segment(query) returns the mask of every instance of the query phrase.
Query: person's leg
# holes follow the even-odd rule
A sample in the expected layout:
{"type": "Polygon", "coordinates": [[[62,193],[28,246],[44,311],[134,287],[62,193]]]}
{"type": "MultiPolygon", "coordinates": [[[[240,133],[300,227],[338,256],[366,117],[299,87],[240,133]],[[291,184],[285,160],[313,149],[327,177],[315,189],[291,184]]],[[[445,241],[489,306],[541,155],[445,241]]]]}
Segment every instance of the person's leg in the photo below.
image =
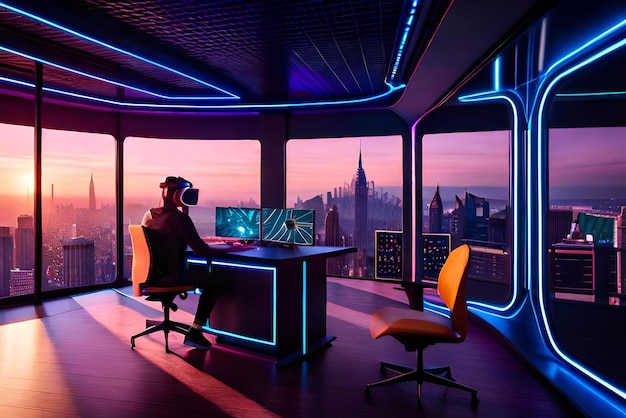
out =
{"type": "Polygon", "coordinates": [[[197,348],[206,349],[210,348],[211,344],[204,336],[201,329],[206,325],[210,314],[221,292],[228,286],[228,282],[227,278],[211,275],[208,280],[199,286],[202,290],[198,303],[195,318],[189,333],[185,340],[185,344],[197,348]]]}
{"type": "Polygon", "coordinates": [[[202,292],[199,298],[198,304],[193,324],[192,326],[195,328],[200,329],[201,327],[206,325],[210,314],[217,301],[219,288],[213,284],[209,284],[202,288],[202,292]]]}

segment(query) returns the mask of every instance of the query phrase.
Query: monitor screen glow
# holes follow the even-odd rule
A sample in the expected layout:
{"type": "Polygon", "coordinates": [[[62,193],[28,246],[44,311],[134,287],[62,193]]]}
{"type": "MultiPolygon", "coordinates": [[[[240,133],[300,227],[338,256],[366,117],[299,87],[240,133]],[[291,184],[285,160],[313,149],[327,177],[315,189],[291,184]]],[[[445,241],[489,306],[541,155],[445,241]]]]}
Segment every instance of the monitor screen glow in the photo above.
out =
{"type": "Polygon", "coordinates": [[[216,215],[215,232],[217,237],[231,238],[235,238],[247,240],[258,240],[260,237],[260,208],[224,207],[216,207],[216,215]]]}
{"type": "Polygon", "coordinates": [[[315,245],[315,211],[306,209],[288,209],[262,208],[262,240],[272,242],[296,245],[315,245]]]}

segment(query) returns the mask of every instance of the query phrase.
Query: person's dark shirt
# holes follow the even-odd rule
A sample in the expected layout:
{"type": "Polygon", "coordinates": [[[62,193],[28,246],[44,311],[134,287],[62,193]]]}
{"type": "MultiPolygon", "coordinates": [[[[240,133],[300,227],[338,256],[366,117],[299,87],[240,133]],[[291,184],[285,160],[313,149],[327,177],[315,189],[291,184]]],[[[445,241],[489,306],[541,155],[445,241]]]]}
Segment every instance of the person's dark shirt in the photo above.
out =
{"type": "Polygon", "coordinates": [[[142,225],[148,228],[160,231],[174,241],[179,246],[185,248],[189,246],[196,256],[203,257],[210,260],[215,253],[206,242],[205,243],[199,235],[193,222],[189,216],[173,206],[165,206],[151,209],[143,216],[142,225]]]}

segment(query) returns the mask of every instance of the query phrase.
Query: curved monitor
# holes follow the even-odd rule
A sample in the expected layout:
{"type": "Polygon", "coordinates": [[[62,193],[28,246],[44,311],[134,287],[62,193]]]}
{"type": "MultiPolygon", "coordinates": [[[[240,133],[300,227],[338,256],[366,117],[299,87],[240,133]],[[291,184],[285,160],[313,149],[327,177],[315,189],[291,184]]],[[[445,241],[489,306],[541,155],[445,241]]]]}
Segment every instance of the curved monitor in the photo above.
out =
{"type": "Polygon", "coordinates": [[[302,245],[315,245],[315,211],[307,209],[290,209],[262,208],[262,241],[277,242],[275,243],[302,245]]]}

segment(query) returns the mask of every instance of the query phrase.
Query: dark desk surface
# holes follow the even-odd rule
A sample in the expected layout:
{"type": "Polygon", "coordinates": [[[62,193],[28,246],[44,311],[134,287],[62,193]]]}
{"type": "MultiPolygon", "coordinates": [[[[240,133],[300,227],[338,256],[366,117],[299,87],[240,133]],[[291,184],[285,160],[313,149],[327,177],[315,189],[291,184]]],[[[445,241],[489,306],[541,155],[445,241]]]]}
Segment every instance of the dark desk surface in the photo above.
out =
{"type": "MultiPolygon", "coordinates": [[[[226,252],[215,256],[214,259],[222,259],[246,261],[256,260],[271,261],[279,261],[307,259],[318,257],[328,258],[346,254],[357,251],[356,247],[309,246],[295,246],[291,248],[276,246],[269,246],[267,247],[259,246],[248,249],[235,249],[231,252],[226,252]]],[[[227,250],[233,246],[223,245],[212,245],[218,249],[223,249],[227,250]]]]}

